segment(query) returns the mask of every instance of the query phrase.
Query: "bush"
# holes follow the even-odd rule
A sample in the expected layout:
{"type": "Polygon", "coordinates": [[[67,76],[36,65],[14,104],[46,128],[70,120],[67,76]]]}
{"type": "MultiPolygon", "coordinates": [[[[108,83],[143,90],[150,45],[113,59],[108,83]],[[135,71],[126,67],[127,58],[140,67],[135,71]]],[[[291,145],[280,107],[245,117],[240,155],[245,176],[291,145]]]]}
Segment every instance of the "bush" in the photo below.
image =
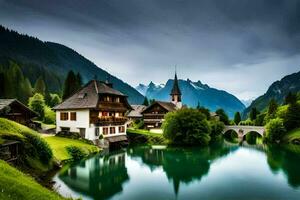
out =
{"type": "Polygon", "coordinates": [[[24,132],[20,133],[25,136],[27,141],[34,147],[36,151],[34,154],[35,154],[39,157],[40,161],[44,164],[49,164],[49,163],[53,156],[53,153],[50,147],[47,142],[38,135],[28,132],[24,131],[24,132]]]}
{"type": "Polygon", "coordinates": [[[66,149],[68,153],[72,156],[73,160],[77,161],[82,159],[87,156],[87,153],[80,148],[81,147],[73,146],[67,146],[66,149]]]}
{"type": "Polygon", "coordinates": [[[262,113],[258,115],[257,116],[257,117],[255,121],[254,122],[255,126],[264,126],[265,124],[265,119],[267,115],[266,113],[262,113]]]}
{"type": "Polygon", "coordinates": [[[68,138],[73,139],[77,139],[81,138],[80,134],[76,132],[72,132],[66,131],[67,132],[61,131],[57,133],[56,136],[68,138]]]}
{"type": "Polygon", "coordinates": [[[163,136],[167,139],[172,143],[177,144],[181,144],[185,145],[189,144],[194,145],[208,145],[210,138],[210,131],[211,133],[210,127],[205,115],[201,113],[195,109],[182,109],[175,112],[170,112],[165,116],[165,120],[163,124],[163,132],[164,130],[163,136]]]}
{"type": "Polygon", "coordinates": [[[238,124],[241,126],[253,126],[254,124],[250,119],[246,119],[248,120],[242,121],[238,124]]]}
{"type": "Polygon", "coordinates": [[[216,141],[220,139],[221,139],[222,133],[224,129],[224,127],[225,127],[223,122],[217,121],[210,121],[211,135],[210,133],[211,141],[216,141]]]}
{"type": "Polygon", "coordinates": [[[61,104],[61,99],[58,94],[50,94],[50,99],[51,97],[49,105],[51,108],[59,104],[60,102],[61,104]]]}
{"type": "Polygon", "coordinates": [[[279,118],[277,118],[269,121],[269,122],[266,126],[266,137],[267,141],[272,142],[279,142],[281,141],[283,137],[286,132],[286,130],[283,124],[283,120],[279,118]]]}
{"type": "Polygon", "coordinates": [[[44,117],[43,122],[47,124],[55,124],[56,116],[55,112],[53,110],[52,111],[50,107],[46,106],[45,105],[44,113],[44,117]]]}
{"type": "Polygon", "coordinates": [[[39,119],[42,120],[43,120],[44,116],[45,103],[44,96],[42,94],[36,93],[34,96],[29,98],[29,102],[28,104],[30,109],[31,109],[37,113],[39,114],[39,119]]]}

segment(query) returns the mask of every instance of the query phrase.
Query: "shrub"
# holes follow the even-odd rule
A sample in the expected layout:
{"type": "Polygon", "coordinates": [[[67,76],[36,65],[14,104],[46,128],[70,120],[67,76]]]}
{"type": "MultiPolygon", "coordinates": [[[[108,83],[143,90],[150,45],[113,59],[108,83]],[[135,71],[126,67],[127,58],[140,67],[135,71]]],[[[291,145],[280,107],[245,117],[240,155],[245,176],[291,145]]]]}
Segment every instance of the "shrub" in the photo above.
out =
{"type": "Polygon", "coordinates": [[[50,99],[51,97],[49,105],[51,107],[53,107],[59,104],[60,102],[61,104],[61,99],[58,94],[50,94],[50,99]]]}
{"type": "Polygon", "coordinates": [[[80,148],[81,147],[73,146],[67,146],[66,149],[68,153],[72,156],[73,160],[77,161],[82,159],[87,156],[87,153],[80,148]]]}
{"type": "Polygon", "coordinates": [[[211,132],[210,137],[211,135],[211,141],[216,141],[220,139],[222,135],[222,133],[224,129],[224,123],[219,121],[210,121],[211,132]]]}
{"type": "Polygon", "coordinates": [[[47,164],[49,163],[53,156],[53,153],[50,147],[46,141],[42,138],[39,135],[35,134],[25,131],[21,133],[21,134],[25,136],[27,141],[34,147],[36,151],[35,153],[39,158],[42,163],[47,164]]]}
{"type": "Polygon", "coordinates": [[[164,136],[167,139],[172,143],[177,144],[181,144],[185,145],[190,144],[195,145],[199,144],[200,145],[208,145],[210,138],[210,131],[211,133],[210,127],[205,115],[201,113],[195,109],[182,109],[175,112],[171,112],[166,115],[165,120],[163,124],[164,136]]]}
{"type": "Polygon", "coordinates": [[[44,112],[44,117],[43,122],[47,124],[55,124],[56,115],[54,111],[53,110],[52,111],[50,107],[46,106],[45,105],[44,112]]]}
{"type": "Polygon", "coordinates": [[[266,126],[266,137],[267,141],[272,142],[280,142],[286,132],[286,130],[283,124],[283,120],[279,118],[277,118],[269,121],[269,122],[266,126]]]}
{"type": "Polygon", "coordinates": [[[246,119],[248,120],[242,121],[238,124],[241,126],[253,126],[254,124],[250,119],[246,119]]]}
{"type": "Polygon", "coordinates": [[[30,109],[31,109],[37,113],[39,114],[39,119],[42,120],[43,120],[44,116],[44,112],[45,104],[44,96],[42,94],[36,93],[34,96],[29,98],[29,102],[28,104],[30,109]]]}
{"type": "Polygon", "coordinates": [[[266,113],[262,113],[258,115],[257,116],[257,117],[255,121],[254,122],[255,126],[264,126],[265,124],[265,119],[267,115],[266,113]]]}
{"type": "Polygon", "coordinates": [[[68,138],[73,139],[77,139],[81,138],[80,134],[76,132],[62,131],[61,131],[57,133],[56,136],[68,138]]]}

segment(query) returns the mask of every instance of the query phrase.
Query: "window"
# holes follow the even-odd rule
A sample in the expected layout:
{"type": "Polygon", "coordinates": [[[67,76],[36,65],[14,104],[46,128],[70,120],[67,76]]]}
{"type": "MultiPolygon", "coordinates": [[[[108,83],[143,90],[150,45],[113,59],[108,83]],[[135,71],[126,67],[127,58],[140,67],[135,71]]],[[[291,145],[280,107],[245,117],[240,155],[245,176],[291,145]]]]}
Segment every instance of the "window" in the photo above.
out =
{"type": "Polygon", "coordinates": [[[118,97],[116,97],[115,100],[115,102],[119,103],[120,102],[120,98],[118,97]]]}
{"type": "Polygon", "coordinates": [[[125,127],[123,126],[119,126],[119,133],[124,133],[125,131],[125,127]]]}
{"type": "Polygon", "coordinates": [[[95,136],[99,136],[99,128],[95,128],[95,136]]]}
{"type": "Polygon", "coordinates": [[[76,121],[76,112],[71,112],[70,115],[70,120],[72,121],[76,121]]]}
{"type": "Polygon", "coordinates": [[[109,116],[109,112],[103,112],[102,111],[101,116],[109,116]]]}
{"type": "Polygon", "coordinates": [[[109,129],[107,127],[103,127],[103,135],[108,135],[108,133],[109,129]]]}
{"type": "Polygon", "coordinates": [[[60,119],[61,121],[65,121],[68,120],[68,112],[61,112],[60,115],[60,119]]]}
{"type": "Polygon", "coordinates": [[[115,127],[110,127],[110,134],[115,134],[115,127]]]}

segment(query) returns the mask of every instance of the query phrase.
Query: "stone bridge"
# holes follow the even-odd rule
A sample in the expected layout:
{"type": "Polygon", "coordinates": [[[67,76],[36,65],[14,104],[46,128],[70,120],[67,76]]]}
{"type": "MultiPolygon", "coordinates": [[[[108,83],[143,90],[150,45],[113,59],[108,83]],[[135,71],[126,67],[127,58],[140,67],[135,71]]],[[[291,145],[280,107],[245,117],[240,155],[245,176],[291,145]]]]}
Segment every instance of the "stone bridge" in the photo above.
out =
{"type": "Polygon", "coordinates": [[[263,137],[265,133],[265,128],[262,126],[225,126],[224,131],[223,129],[223,134],[227,133],[226,132],[231,130],[236,132],[237,133],[239,138],[243,138],[244,136],[250,132],[255,132],[262,136],[263,137]]]}

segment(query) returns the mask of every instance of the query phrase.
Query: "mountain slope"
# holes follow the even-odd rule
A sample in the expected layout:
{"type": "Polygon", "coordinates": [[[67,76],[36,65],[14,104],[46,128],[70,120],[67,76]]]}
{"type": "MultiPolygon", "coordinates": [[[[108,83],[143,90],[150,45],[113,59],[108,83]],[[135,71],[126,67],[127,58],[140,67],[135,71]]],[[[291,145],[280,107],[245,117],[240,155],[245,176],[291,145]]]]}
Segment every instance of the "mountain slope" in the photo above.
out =
{"type": "Polygon", "coordinates": [[[9,61],[14,61],[21,67],[23,72],[30,80],[32,85],[41,74],[43,76],[51,92],[57,92],[61,91],[63,82],[69,70],[72,70],[77,73],[78,72],[82,75],[84,82],[86,82],[95,77],[100,80],[104,80],[109,77],[115,88],[119,90],[123,93],[129,96],[129,103],[139,103],[143,102],[144,97],[132,87],[116,77],[109,74],[75,51],[63,45],[50,42],[44,42],[38,39],[26,35],[22,35],[14,31],[12,31],[0,26],[0,65],[6,66],[9,61]]]}
{"type": "MultiPolygon", "coordinates": [[[[201,106],[204,106],[208,108],[212,111],[214,111],[219,108],[223,108],[231,118],[236,111],[243,111],[245,107],[241,101],[234,96],[224,91],[211,88],[207,85],[203,84],[199,81],[197,82],[193,82],[189,80],[179,80],[179,84],[182,94],[182,99],[183,103],[187,105],[192,107],[196,107],[199,101],[201,106]]],[[[144,86],[140,84],[136,89],[142,92],[146,90],[145,94],[148,99],[153,99],[166,101],[170,101],[170,92],[173,85],[173,80],[168,80],[166,84],[157,86],[151,82],[148,86],[144,86]]]]}
{"type": "Polygon", "coordinates": [[[264,110],[268,105],[269,101],[273,98],[279,103],[283,103],[285,96],[290,92],[299,92],[300,90],[300,70],[299,72],[288,75],[283,78],[279,81],[274,82],[268,89],[266,93],[254,100],[248,108],[247,107],[243,113],[243,116],[246,117],[252,108],[255,107],[260,110],[264,110]]]}

